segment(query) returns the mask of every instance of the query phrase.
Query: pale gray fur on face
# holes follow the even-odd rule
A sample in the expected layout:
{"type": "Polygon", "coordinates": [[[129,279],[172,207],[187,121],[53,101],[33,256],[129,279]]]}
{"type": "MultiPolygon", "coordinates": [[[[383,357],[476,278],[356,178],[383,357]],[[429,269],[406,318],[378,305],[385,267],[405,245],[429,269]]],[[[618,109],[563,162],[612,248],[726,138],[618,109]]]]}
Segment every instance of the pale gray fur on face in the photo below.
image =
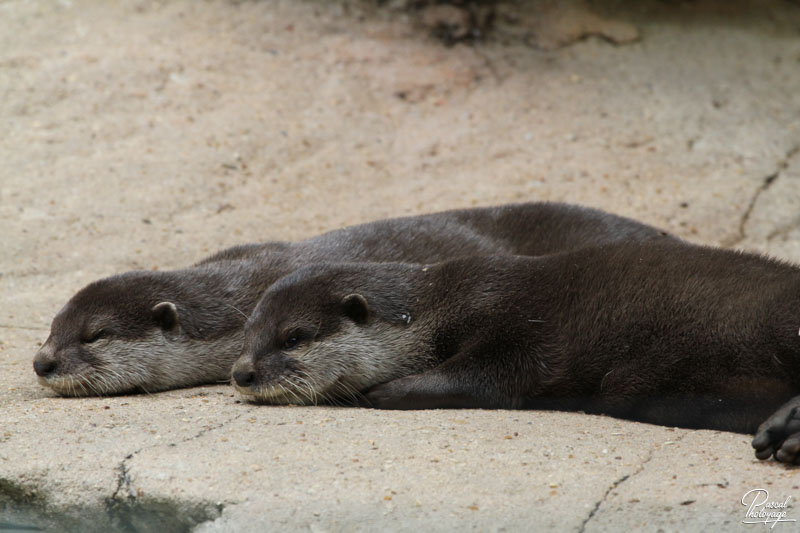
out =
{"type": "Polygon", "coordinates": [[[168,272],[131,272],[97,281],[78,292],[54,318],[50,336],[33,360],[39,383],[63,395],[102,395],[135,392],[151,392],[216,382],[228,382],[231,366],[241,348],[243,325],[260,292],[273,280],[269,272],[262,273],[262,265],[281,269],[279,254],[270,263],[267,259],[257,264],[246,261],[208,263],[194,268],[168,272]],[[102,338],[90,339],[97,332],[103,332],[102,338]]]}
{"type": "MultiPolygon", "coordinates": [[[[196,385],[197,375],[193,365],[202,365],[209,376],[215,376],[215,381],[225,383],[230,375],[230,358],[219,358],[215,354],[236,353],[242,342],[242,333],[237,330],[231,335],[200,343],[179,332],[166,335],[159,330],[152,330],[144,335],[139,342],[111,338],[99,340],[84,348],[90,355],[93,364],[79,362],[69,374],[38,377],[38,383],[66,396],[100,396],[138,391],[149,393],[184,386],[196,385]],[[176,358],[175,353],[180,353],[182,357],[176,358]]],[[[53,350],[46,345],[41,349],[47,351],[53,350]]]]}
{"type": "Polygon", "coordinates": [[[232,382],[237,391],[246,397],[267,403],[284,404],[301,404],[335,403],[339,400],[351,402],[357,400],[361,392],[373,386],[408,374],[411,369],[425,368],[433,365],[433,358],[418,350],[414,350],[414,334],[397,324],[376,323],[367,328],[345,321],[339,331],[319,341],[312,341],[307,345],[296,350],[280,352],[273,357],[289,357],[296,361],[296,367],[268,382],[253,388],[240,386],[232,382]],[[408,354],[417,354],[416,359],[408,354]]]}

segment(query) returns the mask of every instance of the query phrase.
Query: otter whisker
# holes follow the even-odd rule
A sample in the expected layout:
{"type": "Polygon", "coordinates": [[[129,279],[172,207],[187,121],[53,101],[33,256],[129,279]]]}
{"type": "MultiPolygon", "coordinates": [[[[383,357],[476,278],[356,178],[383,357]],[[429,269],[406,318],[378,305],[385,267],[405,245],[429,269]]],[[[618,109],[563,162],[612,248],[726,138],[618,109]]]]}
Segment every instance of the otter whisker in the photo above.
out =
{"type": "Polygon", "coordinates": [[[120,391],[125,385],[125,380],[121,373],[117,371],[112,368],[107,368],[113,379],[114,380],[110,383],[116,391],[120,391]]]}
{"type": "Polygon", "coordinates": [[[305,396],[302,395],[300,388],[294,381],[290,382],[292,392],[292,396],[296,399],[296,403],[302,405],[306,405],[308,402],[305,396]]]}
{"type": "Polygon", "coordinates": [[[342,405],[338,397],[335,384],[333,387],[329,387],[325,390],[324,395],[327,403],[333,405],[337,406],[342,405]]]}
{"type": "Polygon", "coordinates": [[[140,381],[139,382],[137,386],[145,393],[150,396],[154,395],[153,394],[144,384],[146,382],[140,381]]]}
{"type": "Polygon", "coordinates": [[[112,372],[103,374],[100,381],[98,385],[102,387],[102,394],[109,394],[115,392],[119,392],[123,384],[122,377],[117,373],[112,371],[112,372]]]}
{"type": "Polygon", "coordinates": [[[130,387],[130,383],[126,383],[124,376],[120,373],[116,371],[112,371],[111,376],[105,376],[105,382],[108,387],[110,392],[123,392],[126,388],[130,387]]]}
{"type": "Polygon", "coordinates": [[[313,390],[309,384],[306,381],[299,377],[295,377],[296,382],[295,385],[296,389],[299,395],[303,397],[305,403],[311,403],[316,406],[316,398],[313,390]]]}
{"type": "Polygon", "coordinates": [[[96,378],[92,384],[87,378],[86,382],[89,387],[96,395],[101,396],[107,395],[110,388],[109,380],[106,375],[102,372],[98,372],[96,378]]]}
{"type": "Polygon", "coordinates": [[[308,382],[311,384],[315,394],[318,394],[322,399],[324,403],[329,403],[330,397],[326,389],[330,387],[328,387],[320,384],[319,376],[315,376],[305,370],[302,370],[303,373],[308,382]]]}
{"type": "Polygon", "coordinates": [[[283,397],[286,403],[288,403],[289,397],[289,391],[283,385],[283,383],[278,383],[278,388],[280,388],[283,395],[283,397]]]}
{"type": "Polygon", "coordinates": [[[286,400],[286,403],[292,403],[292,398],[297,398],[295,393],[291,390],[282,384],[279,384],[279,386],[283,392],[286,400]]]}
{"type": "Polygon", "coordinates": [[[296,404],[303,405],[307,404],[307,400],[301,393],[300,387],[293,381],[287,381],[288,384],[291,385],[291,392],[296,404]]]}
{"type": "Polygon", "coordinates": [[[67,376],[61,380],[60,386],[67,395],[72,396],[78,396],[74,389],[73,377],[67,376]]]}
{"type": "Polygon", "coordinates": [[[350,384],[345,381],[339,381],[334,391],[340,397],[343,395],[347,397],[351,402],[346,405],[359,405],[365,397],[355,386],[350,384]]]}
{"type": "Polygon", "coordinates": [[[248,319],[250,317],[243,312],[235,306],[231,304],[226,302],[222,302],[223,304],[237,312],[244,318],[244,321],[241,323],[245,323],[248,319]]]}
{"type": "Polygon", "coordinates": [[[338,389],[339,388],[338,383],[334,383],[333,386],[329,387],[325,392],[326,401],[331,405],[342,406],[346,404],[341,401],[340,396],[338,389]]]}
{"type": "Polygon", "coordinates": [[[66,395],[73,395],[69,388],[69,382],[65,377],[64,379],[60,379],[54,383],[53,387],[59,394],[66,395]]]}
{"type": "Polygon", "coordinates": [[[99,375],[99,383],[94,383],[90,380],[88,376],[80,376],[82,380],[88,389],[93,393],[97,395],[102,395],[99,387],[104,385],[105,381],[104,377],[101,375],[99,375]]]}
{"type": "Polygon", "coordinates": [[[83,376],[79,376],[77,377],[81,379],[77,379],[72,376],[70,376],[70,380],[72,384],[73,383],[77,382],[77,384],[81,387],[84,396],[88,396],[88,393],[87,389],[84,385],[84,380],[86,380],[87,379],[83,376]]]}
{"type": "Polygon", "coordinates": [[[358,405],[359,393],[355,386],[348,382],[344,377],[349,375],[352,371],[340,364],[335,370],[337,375],[341,377],[329,388],[330,395],[335,399],[337,405],[358,405]],[[350,403],[346,401],[342,404],[343,397],[349,399],[350,403]]]}
{"type": "Polygon", "coordinates": [[[308,392],[304,394],[312,401],[314,405],[318,405],[318,398],[316,390],[316,385],[310,375],[305,370],[301,369],[297,369],[295,372],[294,378],[299,381],[308,392]]]}
{"type": "Polygon", "coordinates": [[[98,385],[102,387],[102,394],[106,395],[115,392],[120,392],[123,388],[124,384],[124,380],[121,374],[112,368],[110,367],[104,367],[101,372],[97,372],[100,378],[98,385]]]}

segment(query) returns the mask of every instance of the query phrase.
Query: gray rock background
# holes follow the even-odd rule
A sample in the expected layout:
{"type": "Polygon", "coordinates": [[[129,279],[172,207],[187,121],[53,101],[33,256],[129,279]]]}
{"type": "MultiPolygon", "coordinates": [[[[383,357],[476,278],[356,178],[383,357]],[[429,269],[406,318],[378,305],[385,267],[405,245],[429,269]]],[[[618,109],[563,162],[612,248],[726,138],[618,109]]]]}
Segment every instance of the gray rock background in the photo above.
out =
{"type": "MultiPolygon", "coordinates": [[[[790,497],[787,518],[800,519],[798,470],[754,460],[747,435],[665,428],[572,413],[490,411],[376,412],[367,410],[254,406],[241,402],[226,385],[139,396],[65,400],[36,385],[30,358],[47,334],[51,317],[76,290],[96,278],[131,269],[168,269],[189,264],[218,249],[241,242],[300,238],[344,225],[390,216],[524,200],[558,200],[595,206],[652,223],[696,242],[743,248],[800,262],[800,7],[788,1],[689,2],[511,3],[499,5],[494,33],[476,45],[445,46],[427,36],[429,19],[389,3],[301,1],[0,1],[0,499],[0,530],[33,525],[53,531],[269,531],[477,530],[648,531],[761,530],[765,525],[743,525],[745,492],[764,487],[774,502],[790,497]]],[[[797,530],[797,523],[780,523],[773,531],[797,530]]]]}

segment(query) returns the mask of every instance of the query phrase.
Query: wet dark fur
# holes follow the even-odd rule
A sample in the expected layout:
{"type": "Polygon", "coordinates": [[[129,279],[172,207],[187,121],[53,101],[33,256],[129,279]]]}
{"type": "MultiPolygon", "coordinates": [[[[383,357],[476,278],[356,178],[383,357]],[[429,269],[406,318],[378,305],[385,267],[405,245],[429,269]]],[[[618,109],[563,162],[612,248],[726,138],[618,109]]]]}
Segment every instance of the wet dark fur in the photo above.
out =
{"type": "Polygon", "coordinates": [[[429,262],[467,255],[508,253],[530,255],[546,254],[606,242],[675,239],[659,230],[634,221],[595,210],[561,204],[533,203],[460,210],[380,221],[342,229],[296,243],[278,242],[237,246],[218,253],[189,268],[162,272],[130,272],[97,281],[80,290],[52,321],[51,334],[35,358],[34,365],[41,382],[63,394],[99,394],[159,390],[227,380],[240,346],[243,323],[265,289],[274,281],[300,266],[325,261],[384,261],[429,262]],[[172,302],[177,315],[165,317],[153,307],[162,302],[172,302]],[[89,342],[100,331],[103,335],[93,342],[89,342]]]}
{"type": "Polygon", "coordinates": [[[327,335],[333,340],[352,314],[341,302],[355,292],[366,300],[366,318],[359,327],[368,329],[384,324],[380,336],[398,349],[380,357],[410,360],[415,364],[365,393],[369,406],[392,409],[454,408],[549,408],[601,413],[655,424],[751,433],[785,402],[790,402],[766,422],[753,443],[762,459],[782,449],[780,460],[797,463],[800,433],[800,390],[800,268],[778,261],[744,253],[664,241],[615,244],[542,257],[500,257],[459,259],[427,267],[395,264],[324,265],[305,267],[273,285],[255,311],[246,331],[244,357],[255,361],[259,376],[266,371],[280,377],[281,365],[293,364],[291,351],[280,350],[275,338],[298,323],[317,324],[318,334],[305,342],[324,342],[327,335]]]}

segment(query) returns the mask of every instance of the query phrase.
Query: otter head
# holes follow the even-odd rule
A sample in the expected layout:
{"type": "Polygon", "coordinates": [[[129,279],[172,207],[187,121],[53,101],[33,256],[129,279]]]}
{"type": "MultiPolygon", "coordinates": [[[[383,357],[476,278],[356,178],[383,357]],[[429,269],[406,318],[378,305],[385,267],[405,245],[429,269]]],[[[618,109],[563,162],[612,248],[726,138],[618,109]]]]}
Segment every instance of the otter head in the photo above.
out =
{"type": "Polygon", "coordinates": [[[280,280],[268,289],[246,323],[242,353],[233,368],[233,384],[240,393],[257,400],[276,403],[314,404],[320,402],[356,402],[363,391],[372,386],[407,374],[409,360],[415,357],[407,354],[411,337],[405,330],[410,326],[410,313],[404,303],[406,290],[386,272],[399,269],[400,265],[316,265],[302,268],[280,280]]]}
{"type": "Polygon", "coordinates": [[[180,314],[175,302],[159,300],[157,287],[150,281],[157,273],[133,272],[93,282],[75,294],[53,319],[49,337],[33,359],[33,367],[40,383],[63,395],[103,395],[165,388],[158,385],[166,378],[162,374],[171,370],[158,363],[170,349],[168,344],[182,335],[180,314]]]}

